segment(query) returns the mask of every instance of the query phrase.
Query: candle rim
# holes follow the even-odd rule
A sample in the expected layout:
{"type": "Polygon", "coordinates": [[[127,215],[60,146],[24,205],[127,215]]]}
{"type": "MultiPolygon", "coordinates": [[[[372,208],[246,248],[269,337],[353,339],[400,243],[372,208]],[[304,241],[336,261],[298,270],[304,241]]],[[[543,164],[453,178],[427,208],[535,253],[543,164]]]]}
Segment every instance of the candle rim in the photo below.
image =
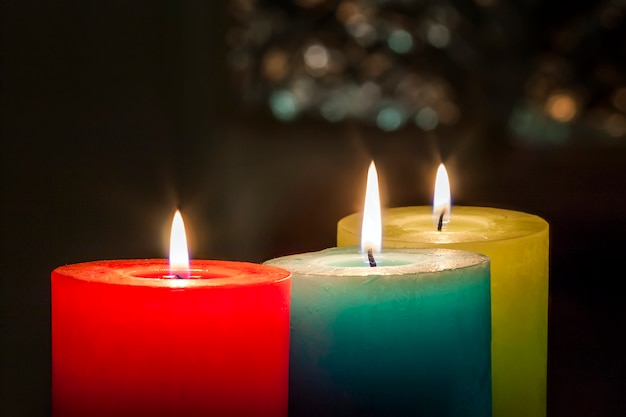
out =
{"type": "MultiPolygon", "coordinates": [[[[486,222],[479,217],[485,209],[498,216],[495,220],[489,218],[481,240],[475,237],[456,240],[447,243],[463,243],[503,241],[528,238],[528,237],[544,233],[549,229],[549,224],[546,220],[535,214],[507,209],[484,206],[465,206],[453,205],[450,223],[439,233],[435,227],[414,232],[428,234],[434,237],[467,233],[467,231],[454,231],[454,225],[455,217],[460,218],[464,216],[477,223],[486,222]],[[489,234],[489,224],[497,224],[500,228],[504,227],[507,233],[498,232],[499,236],[489,234]],[[526,227],[520,229],[518,220],[525,223],[526,227]]],[[[389,237],[385,230],[391,227],[385,221],[387,217],[403,211],[414,212],[418,216],[424,216],[425,224],[432,224],[432,207],[425,205],[419,206],[405,206],[382,209],[383,229],[383,244],[399,244],[403,242],[410,242],[414,244],[414,240],[395,237],[389,237]]],[[[339,232],[358,237],[358,227],[363,212],[355,212],[340,219],[336,225],[339,232]]],[[[438,238],[432,242],[439,242],[438,238]]]]}
{"type": "Polygon", "coordinates": [[[373,268],[369,266],[336,266],[321,262],[319,258],[347,255],[357,257],[363,256],[358,246],[345,246],[328,248],[323,250],[279,257],[263,263],[288,270],[295,274],[318,276],[337,276],[337,278],[359,276],[383,276],[394,277],[409,276],[417,274],[429,274],[455,270],[459,270],[490,265],[490,257],[476,252],[456,249],[440,248],[418,248],[383,250],[380,259],[388,258],[395,254],[407,258],[415,257],[415,262],[398,265],[384,266],[384,264],[373,268]],[[454,255],[454,263],[444,266],[436,261],[444,257],[448,257],[452,255],[454,255]]]}
{"type": "Polygon", "coordinates": [[[138,286],[179,289],[184,288],[234,287],[260,285],[275,283],[291,279],[291,273],[286,270],[272,266],[246,262],[219,260],[190,260],[190,275],[201,275],[190,279],[163,278],[158,277],[162,272],[162,276],[170,275],[169,270],[169,259],[155,259],[127,259],[90,261],[64,265],[53,270],[52,277],[62,276],[93,283],[102,283],[114,285],[138,286]]]}

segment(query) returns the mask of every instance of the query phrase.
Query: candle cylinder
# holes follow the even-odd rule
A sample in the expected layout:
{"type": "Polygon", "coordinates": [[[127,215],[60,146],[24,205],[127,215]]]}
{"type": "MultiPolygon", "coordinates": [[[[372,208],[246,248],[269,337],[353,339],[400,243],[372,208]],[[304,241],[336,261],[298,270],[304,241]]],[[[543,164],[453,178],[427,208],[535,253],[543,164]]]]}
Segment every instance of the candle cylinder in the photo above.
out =
{"type": "Polygon", "coordinates": [[[490,302],[489,259],[483,255],[467,252],[441,249],[392,251],[376,256],[376,267],[370,267],[367,258],[356,247],[328,249],[318,252],[280,257],[265,263],[289,270],[293,274],[291,316],[290,387],[289,411],[291,416],[441,416],[485,417],[491,415],[490,302]]]}
{"type": "MultiPolygon", "coordinates": [[[[535,215],[515,211],[493,208],[453,206],[449,224],[439,232],[433,225],[431,206],[389,208],[383,211],[383,246],[390,248],[418,248],[435,247],[468,250],[488,255],[491,261],[492,331],[493,412],[495,417],[542,417],[546,416],[548,298],[549,226],[546,221],[535,215]]],[[[341,219],[338,223],[337,239],[338,246],[355,245],[360,239],[361,213],[356,213],[341,219]]]]}
{"type": "Polygon", "coordinates": [[[169,273],[167,260],[117,260],[90,262],[64,266],[53,270],[51,278],[52,313],[52,407],[54,417],[157,417],[244,416],[287,417],[288,390],[289,312],[291,274],[287,271],[273,267],[248,263],[220,261],[192,261],[189,279],[166,278],[169,273]]]}

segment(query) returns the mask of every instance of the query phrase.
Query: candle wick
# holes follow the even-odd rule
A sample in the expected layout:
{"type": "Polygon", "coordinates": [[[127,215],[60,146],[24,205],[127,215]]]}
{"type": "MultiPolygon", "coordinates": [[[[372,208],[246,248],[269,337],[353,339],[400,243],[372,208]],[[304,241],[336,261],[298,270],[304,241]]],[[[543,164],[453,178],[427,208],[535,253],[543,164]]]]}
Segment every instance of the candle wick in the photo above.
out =
{"type": "Polygon", "coordinates": [[[175,274],[175,278],[178,279],[184,279],[184,278],[183,276],[179,274],[175,274]]]}
{"type": "Polygon", "coordinates": [[[368,259],[370,267],[376,267],[377,265],[374,257],[372,248],[369,248],[367,253],[368,255],[368,259]]]}
{"type": "Polygon", "coordinates": [[[437,228],[438,231],[442,231],[443,221],[444,213],[445,215],[445,210],[444,210],[439,217],[437,228]]]}

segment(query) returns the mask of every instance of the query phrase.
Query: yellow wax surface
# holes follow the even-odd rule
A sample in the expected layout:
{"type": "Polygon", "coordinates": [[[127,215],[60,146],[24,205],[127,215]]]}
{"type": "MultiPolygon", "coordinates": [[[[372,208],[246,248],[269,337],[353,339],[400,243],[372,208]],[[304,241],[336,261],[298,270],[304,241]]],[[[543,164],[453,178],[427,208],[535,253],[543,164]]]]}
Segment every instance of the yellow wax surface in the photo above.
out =
{"type": "MultiPolygon", "coordinates": [[[[383,253],[386,248],[415,248],[438,247],[466,250],[481,253],[491,258],[492,342],[493,417],[546,417],[548,296],[549,224],[538,216],[520,212],[495,208],[452,206],[451,221],[438,232],[433,223],[431,206],[389,208],[383,211],[383,253]]],[[[345,217],[338,222],[337,246],[359,246],[362,213],[356,213],[345,217]]]]}

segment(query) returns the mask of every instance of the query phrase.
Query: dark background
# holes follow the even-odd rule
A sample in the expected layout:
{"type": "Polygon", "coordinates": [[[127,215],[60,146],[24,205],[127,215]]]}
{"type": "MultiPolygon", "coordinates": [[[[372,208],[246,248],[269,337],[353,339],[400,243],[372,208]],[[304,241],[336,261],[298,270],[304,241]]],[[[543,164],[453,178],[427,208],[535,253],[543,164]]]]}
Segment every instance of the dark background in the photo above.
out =
{"type": "MultiPolygon", "coordinates": [[[[535,213],[551,223],[551,243],[548,416],[624,416],[624,361],[623,254],[626,229],[626,137],[609,143],[595,138],[592,132],[581,132],[586,140],[547,146],[528,146],[513,138],[487,106],[482,108],[483,119],[463,120],[453,128],[427,132],[408,127],[389,133],[356,121],[331,124],[307,117],[286,124],[275,121],[265,109],[241,108],[229,79],[224,38],[228,22],[226,5],[191,0],[179,2],[116,1],[2,2],[2,244],[0,416],[46,416],[50,409],[50,315],[49,278],[51,270],[63,264],[102,259],[167,257],[166,236],[174,209],[181,208],[190,237],[191,256],[259,262],[277,256],[335,246],[336,221],[360,208],[369,159],[377,160],[384,206],[428,205],[436,167],[443,159],[450,173],[456,204],[493,206],[535,213]]],[[[541,50],[546,31],[568,13],[580,19],[594,9],[579,1],[562,8],[535,5],[527,17],[536,29],[526,48],[541,50]]],[[[623,61],[624,50],[622,43],[592,50],[605,60],[623,61]]],[[[510,102],[490,104],[504,114],[510,102]]]]}

